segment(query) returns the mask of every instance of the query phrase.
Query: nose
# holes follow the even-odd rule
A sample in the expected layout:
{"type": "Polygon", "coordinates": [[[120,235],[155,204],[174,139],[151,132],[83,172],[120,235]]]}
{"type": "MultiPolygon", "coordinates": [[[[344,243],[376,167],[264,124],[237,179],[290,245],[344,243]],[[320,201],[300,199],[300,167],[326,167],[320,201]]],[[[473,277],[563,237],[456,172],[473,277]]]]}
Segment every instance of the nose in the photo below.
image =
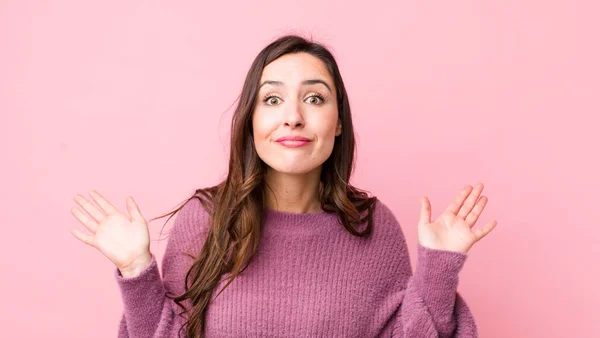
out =
{"type": "Polygon", "coordinates": [[[294,102],[290,102],[290,104],[286,107],[284,115],[284,124],[293,128],[300,127],[304,125],[303,113],[302,110],[301,103],[294,102]]]}

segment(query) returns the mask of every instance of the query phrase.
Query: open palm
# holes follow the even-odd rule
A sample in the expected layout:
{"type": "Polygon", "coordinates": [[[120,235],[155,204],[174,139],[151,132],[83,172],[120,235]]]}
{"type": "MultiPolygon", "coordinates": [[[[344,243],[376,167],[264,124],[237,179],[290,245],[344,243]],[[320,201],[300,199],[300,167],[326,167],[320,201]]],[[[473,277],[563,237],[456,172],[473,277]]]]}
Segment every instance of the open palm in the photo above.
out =
{"type": "Polygon", "coordinates": [[[497,222],[493,220],[489,222],[481,229],[474,230],[472,229],[482,212],[487,202],[487,197],[483,196],[479,197],[483,189],[483,183],[477,183],[474,188],[469,185],[463,188],[460,193],[456,196],[452,202],[434,222],[431,222],[431,206],[429,200],[424,195],[421,199],[421,213],[418,228],[418,233],[419,243],[423,246],[428,248],[453,251],[466,253],[474,244],[485,236],[496,226],[497,222]]]}
{"type": "Polygon", "coordinates": [[[87,215],[78,208],[74,207],[70,210],[77,220],[89,230],[92,234],[86,234],[76,229],[72,229],[72,234],[81,241],[95,248],[103,254],[110,260],[123,272],[132,269],[138,270],[142,267],[149,264],[151,258],[149,249],[150,239],[147,223],[132,197],[127,199],[127,208],[129,215],[119,212],[112,204],[96,191],[92,190],[89,194],[97,204],[99,208],[80,195],[75,196],[75,200],[91,217],[87,215]]]}

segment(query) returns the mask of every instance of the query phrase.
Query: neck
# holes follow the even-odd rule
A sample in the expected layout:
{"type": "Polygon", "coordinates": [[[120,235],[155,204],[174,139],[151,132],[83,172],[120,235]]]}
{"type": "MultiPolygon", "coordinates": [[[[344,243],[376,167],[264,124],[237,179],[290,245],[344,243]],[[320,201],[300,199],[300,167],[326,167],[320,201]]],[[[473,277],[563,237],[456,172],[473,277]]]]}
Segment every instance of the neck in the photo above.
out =
{"type": "Polygon", "coordinates": [[[305,213],[322,211],[319,199],[320,179],[321,166],[308,173],[302,174],[290,174],[278,172],[269,168],[265,177],[265,207],[273,210],[294,213],[305,213]]]}

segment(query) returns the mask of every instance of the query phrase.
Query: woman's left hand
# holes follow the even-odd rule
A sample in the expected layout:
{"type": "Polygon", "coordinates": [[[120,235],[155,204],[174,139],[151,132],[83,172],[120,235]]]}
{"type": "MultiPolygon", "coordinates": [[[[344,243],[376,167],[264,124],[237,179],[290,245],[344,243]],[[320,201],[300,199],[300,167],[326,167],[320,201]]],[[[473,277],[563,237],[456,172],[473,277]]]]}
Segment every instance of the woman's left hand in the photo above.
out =
{"type": "Polygon", "coordinates": [[[466,253],[474,244],[488,234],[498,223],[494,220],[490,221],[483,229],[479,229],[471,231],[482,212],[487,202],[487,197],[483,196],[479,197],[483,189],[483,183],[477,183],[474,188],[469,185],[463,188],[453,201],[439,217],[433,222],[431,222],[431,206],[429,201],[425,195],[421,199],[421,213],[418,225],[418,238],[421,245],[428,248],[453,251],[466,253]]]}

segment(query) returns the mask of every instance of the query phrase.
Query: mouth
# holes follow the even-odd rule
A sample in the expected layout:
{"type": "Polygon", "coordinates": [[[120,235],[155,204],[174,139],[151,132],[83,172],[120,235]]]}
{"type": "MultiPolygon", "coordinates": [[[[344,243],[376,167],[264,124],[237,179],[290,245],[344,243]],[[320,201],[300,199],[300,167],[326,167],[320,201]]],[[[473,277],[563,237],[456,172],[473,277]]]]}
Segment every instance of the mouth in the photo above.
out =
{"type": "Polygon", "coordinates": [[[284,140],[280,141],[277,141],[277,143],[283,146],[291,148],[295,148],[302,147],[307,145],[312,141],[308,140],[284,140]]]}

